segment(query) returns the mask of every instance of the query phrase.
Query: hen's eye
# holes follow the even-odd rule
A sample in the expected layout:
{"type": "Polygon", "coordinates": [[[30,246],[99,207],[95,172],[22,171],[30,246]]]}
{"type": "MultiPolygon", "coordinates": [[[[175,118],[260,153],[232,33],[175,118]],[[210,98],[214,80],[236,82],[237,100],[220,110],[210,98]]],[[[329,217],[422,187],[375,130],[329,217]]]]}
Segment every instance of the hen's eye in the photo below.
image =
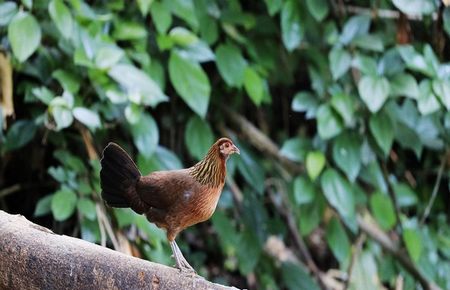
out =
{"type": "Polygon", "coordinates": [[[226,143],[225,146],[225,148],[228,148],[229,147],[229,143],[226,143]]]}

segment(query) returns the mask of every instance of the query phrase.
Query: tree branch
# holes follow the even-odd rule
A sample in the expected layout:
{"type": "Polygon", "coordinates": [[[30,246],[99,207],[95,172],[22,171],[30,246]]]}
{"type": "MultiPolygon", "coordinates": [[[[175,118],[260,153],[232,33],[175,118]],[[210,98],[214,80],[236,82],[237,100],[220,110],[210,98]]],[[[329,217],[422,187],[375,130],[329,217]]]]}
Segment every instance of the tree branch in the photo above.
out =
{"type": "Polygon", "coordinates": [[[0,210],[0,289],[156,289],[160,290],[167,289],[238,289],[233,287],[228,287],[210,282],[199,276],[181,274],[177,269],[136,258],[75,238],[55,234],[48,229],[32,223],[20,215],[11,215],[0,210]]]}

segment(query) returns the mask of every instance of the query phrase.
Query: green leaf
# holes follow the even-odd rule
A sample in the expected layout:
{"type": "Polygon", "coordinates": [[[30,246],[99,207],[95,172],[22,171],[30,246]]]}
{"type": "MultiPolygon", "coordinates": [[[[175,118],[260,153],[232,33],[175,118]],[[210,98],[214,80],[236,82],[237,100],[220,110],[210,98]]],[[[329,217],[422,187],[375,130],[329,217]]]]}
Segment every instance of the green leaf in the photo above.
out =
{"type": "Polygon", "coordinates": [[[326,231],[326,236],[327,242],[334,255],[341,265],[349,258],[350,252],[350,242],[344,228],[341,224],[337,218],[333,217],[328,224],[326,231]]]}
{"type": "Polygon", "coordinates": [[[328,104],[320,106],[317,112],[317,122],[318,132],[321,138],[325,139],[329,139],[334,137],[338,135],[342,130],[342,123],[338,116],[336,115],[328,104]]]}
{"type": "Polygon", "coordinates": [[[307,153],[311,147],[310,143],[307,139],[293,138],[285,141],[282,146],[280,152],[281,155],[285,157],[294,161],[304,162],[307,153]]]}
{"type": "Polygon", "coordinates": [[[36,205],[36,207],[33,216],[36,217],[40,217],[49,214],[51,211],[51,204],[53,196],[54,195],[50,194],[40,199],[39,200],[36,205]]]}
{"type": "Polygon", "coordinates": [[[434,1],[426,0],[392,0],[392,3],[402,12],[406,14],[415,15],[430,14],[435,11],[436,8],[433,2],[434,1]]]}
{"type": "Polygon", "coordinates": [[[76,206],[77,200],[77,195],[69,188],[64,186],[54,194],[51,203],[51,208],[53,215],[54,219],[58,221],[63,221],[70,217],[74,212],[76,206]]]}
{"type": "Polygon", "coordinates": [[[11,45],[12,50],[16,58],[21,62],[23,62],[29,58],[36,50],[39,47],[41,39],[41,29],[39,24],[33,15],[26,12],[21,11],[13,18],[8,27],[8,38],[11,45]]]}
{"type": "Polygon", "coordinates": [[[96,212],[96,208],[95,203],[91,200],[87,198],[80,198],[77,203],[77,208],[80,213],[84,216],[90,220],[96,220],[97,215],[96,212]]]}
{"type": "Polygon", "coordinates": [[[396,221],[396,217],[394,207],[391,200],[388,195],[378,192],[371,196],[370,200],[370,204],[372,212],[375,218],[383,230],[390,230],[395,225],[396,221]]]}
{"type": "Polygon", "coordinates": [[[31,10],[33,5],[33,0],[21,0],[22,4],[27,8],[31,10]]]}
{"type": "Polygon", "coordinates": [[[372,113],[375,113],[379,111],[387,99],[390,91],[390,86],[388,81],[385,77],[365,76],[360,79],[358,86],[358,90],[361,98],[367,106],[372,113]]]}
{"type": "Polygon", "coordinates": [[[375,76],[379,75],[378,74],[378,68],[377,63],[374,58],[366,56],[362,54],[356,54],[354,57],[351,65],[361,71],[364,75],[375,76]]]}
{"type": "Polygon", "coordinates": [[[172,170],[179,169],[183,168],[181,161],[178,158],[172,151],[161,146],[157,146],[155,153],[149,159],[140,154],[138,156],[138,160],[137,165],[138,163],[139,168],[144,175],[154,171],[163,170],[172,170]]]}
{"type": "Polygon", "coordinates": [[[148,158],[155,152],[157,145],[159,141],[159,132],[158,127],[155,121],[152,116],[147,113],[143,113],[141,117],[140,121],[135,124],[130,125],[131,131],[133,138],[134,143],[137,148],[142,155],[148,158]]]}
{"type": "Polygon", "coordinates": [[[18,149],[24,146],[28,143],[33,139],[36,132],[36,126],[33,121],[25,120],[23,119],[18,121],[14,122],[7,132],[6,139],[4,144],[6,151],[10,151],[18,149]]]}
{"type": "Polygon", "coordinates": [[[65,128],[69,127],[72,123],[73,122],[73,118],[72,111],[66,107],[62,106],[55,106],[51,108],[51,112],[57,126],[56,129],[58,131],[65,128]]]}
{"type": "Polygon", "coordinates": [[[15,2],[11,1],[7,1],[5,2],[0,4],[0,26],[6,26],[13,18],[16,15],[17,11],[17,5],[15,2]]]}
{"type": "Polygon", "coordinates": [[[162,3],[158,2],[155,2],[151,5],[150,10],[153,22],[157,30],[160,34],[165,34],[171,25],[172,23],[172,16],[168,8],[162,3]]]}
{"type": "Polygon", "coordinates": [[[185,47],[181,48],[178,47],[174,49],[178,55],[185,59],[190,60],[194,62],[199,62],[201,63],[215,60],[215,56],[213,52],[207,44],[203,41],[197,41],[195,43],[185,47]]]}
{"type": "Polygon", "coordinates": [[[236,144],[240,148],[241,154],[236,160],[238,169],[248,184],[249,184],[260,194],[262,194],[264,190],[264,179],[265,171],[261,168],[260,163],[256,158],[246,146],[242,144],[236,144]]]}
{"type": "Polygon", "coordinates": [[[244,72],[247,66],[247,62],[242,55],[238,47],[231,44],[220,44],[216,50],[216,63],[220,74],[227,84],[232,87],[240,87],[244,80],[244,72]]]}
{"type": "Polygon", "coordinates": [[[240,237],[239,241],[239,245],[237,248],[237,255],[239,262],[239,269],[242,274],[246,275],[253,271],[258,261],[262,251],[257,239],[256,235],[251,230],[247,230],[238,236],[240,237]]]}
{"type": "Polygon", "coordinates": [[[374,290],[378,290],[383,288],[383,286],[378,275],[377,263],[373,254],[369,251],[365,251],[356,256],[354,265],[352,268],[349,285],[349,289],[355,289],[374,290]]]}
{"type": "Polygon", "coordinates": [[[194,3],[193,0],[168,0],[170,1],[166,1],[163,3],[169,6],[172,13],[182,19],[191,26],[191,27],[195,32],[199,26],[199,22],[196,16],[194,3]]]}
{"type": "Polygon", "coordinates": [[[350,218],[354,216],[355,212],[355,203],[353,190],[347,180],[344,179],[336,170],[332,169],[327,169],[322,175],[321,180],[321,184],[322,190],[329,203],[338,211],[341,216],[350,218]]]}
{"type": "Polygon", "coordinates": [[[182,46],[188,46],[193,44],[199,41],[199,38],[193,33],[189,30],[183,27],[175,27],[170,30],[169,35],[169,36],[175,44],[182,46]]]}
{"type": "Polygon", "coordinates": [[[95,58],[95,64],[97,68],[102,69],[106,69],[110,68],[115,65],[122,59],[124,55],[124,51],[121,49],[115,46],[108,46],[100,48],[96,51],[95,58]]]}
{"type": "Polygon", "coordinates": [[[190,154],[194,157],[199,160],[203,158],[206,154],[214,141],[214,136],[210,127],[209,124],[197,116],[192,116],[189,120],[186,127],[185,138],[185,143],[190,154]]]}
{"type": "Polygon", "coordinates": [[[450,82],[445,80],[433,80],[432,85],[433,90],[435,94],[440,100],[447,110],[450,110],[450,82]]]}
{"type": "Polygon", "coordinates": [[[389,116],[382,112],[371,116],[369,123],[370,130],[375,139],[376,142],[380,147],[385,155],[386,157],[389,153],[394,139],[394,131],[393,124],[389,116]]]}
{"type": "Polygon", "coordinates": [[[417,204],[418,200],[417,194],[406,184],[404,183],[397,183],[393,185],[393,186],[395,194],[396,195],[399,207],[409,207],[417,204]]]}
{"type": "Polygon", "coordinates": [[[300,19],[301,19],[300,12],[297,1],[291,0],[287,0],[283,5],[281,13],[281,21],[282,39],[283,43],[287,50],[291,52],[300,45],[302,39],[304,34],[304,29],[300,19]]]}
{"type": "Polygon", "coordinates": [[[306,117],[308,118],[312,118],[316,116],[316,113],[319,106],[319,100],[312,94],[308,92],[298,92],[294,97],[291,105],[291,109],[296,112],[306,112],[306,117]]]}
{"type": "Polygon", "coordinates": [[[77,107],[73,109],[73,116],[79,121],[88,127],[93,129],[101,127],[101,123],[100,118],[97,112],[91,110],[83,107],[77,107]]]}
{"type": "Polygon", "coordinates": [[[330,69],[334,80],[338,79],[346,73],[350,67],[351,63],[351,57],[350,53],[345,50],[341,48],[335,48],[330,51],[329,55],[330,69]]]}
{"type": "Polygon", "coordinates": [[[370,24],[370,16],[366,15],[358,15],[356,16],[352,16],[346,23],[343,28],[340,38],[340,42],[344,44],[348,44],[356,37],[361,35],[365,35],[368,33],[370,24]]]}
{"type": "Polygon", "coordinates": [[[313,183],[308,179],[304,177],[300,176],[294,179],[293,186],[294,198],[297,205],[299,205],[309,203],[315,198],[316,194],[316,190],[313,183]]]}
{"type": "Polygon", "coordinates": [[[70,11],[67,7],[62,0],[52,0],[49,4],[48,8],[50,16],[63,37],[67,39],[70,39],[72,35],[73,25],[73,20],[70,11]]]}
{"type": "Polygon", "coordinates": [[[145,39],[147,36],[147,31],[145,27],[139,23],[135,22],[125,21],[121,20],[123,21],[116,21],[114,24],[114,28],[113,37],[117,40],[138,40],[145,39]]]}
{"type": "Polygon", "coordinates": [[[52,77],[53,77],[58,80],[58,81],[61,85],[65,91],[72,93],[70,94],[75,94],[79,91],[80,87],[80,79],[79,79],[72,73],[66,70],[61,69],[57,69],[52,73],[52,77]]]}
{"type": "Polygon", "coordinates": [[[403,239],[405,243],[409,255],[414,262],[417,262],[419,259],[423,248],[421,235],[419,233],[417,229],[407,228],[403,230],[403,239]]]}
{"type": "Polygon", "coordinates": [[[335,141],[333,145],[333,158],[339,168],[343,170],[347,177],[351,182],[354,182],[359,173],[361,166],[361,148],[362,144],[357,134],[345,133],[338,136],[335,141]]]}
{"type": "Polygon", "coordinates": [[[433,92],[432,88],[432,84],[430,80],[426,79],[422,80],[419,86],[420,95],[417,101],[418,102],[417,106],[419,111],[422,115],[426,115],[431,114],[439,110],[441,106],[437,98],[433,92]]]}
{"type": "Polygon", "coordinates": [[[355,106],[353,98],[347,94],[343,93],[338,93],[333,95],[331,99],[331,103],[332,107],[336,110],[345,122],[346,125],[350,125],[353,123],[354,119],[355,106]]]}
{"type": "Polygon", "coordinates": [[[390,92],[392,96],[403,96],[410,97],[416,99],[418,98],[420,93],[419,91],[419,87],[415,78],[409,74],[403,73],[402,74],[398,74],[394,76],[392,80],[390,82],[390,92]]]}
{"type": "Polygon", "coordinates": [[[176,53],[172,53],[169,60],[169,74],[171,82],[177,92],[190,108],[201,117],[204,118],[208,108],[211,89],[208,77],[201,67],[201,66],[196,63],[192,62],[181,57],[176,53]]]}
{"type": "Polygon", "coordinates": [[[163,93],[157,83],[147,74],[143,71],[129,64],[117,64],[111,68],[108,73],[111,78],[112,78],[125,88],[129,93],[135,93],[139,94],[142,98],[143,104],[148,105],[154,107],[161,102],[167,101],[168,97],[163,93]]]}
{"type": "Polygon", "coordinates": [[[274,16],[277,12],[279,12],[282,6],[283,2],[283,0],[264,0],[265,2],[270,16],[274,16]]]}
{"type": "Polygon", "coordinates": [[[324,155],[322,152],[318,151],[312,151],[307,154],[306,161],[306,167],[308,175],[313,181],[319,176],[325,165],[326,160],[324,155]]]}
{"type": "Polygon", "coordinates": [[[146,16],[148,14],[150,7],[152,4],[154,0],[137,0],[137,3],[140,11],[142,15],[142,16],[146,16]]]}
{"type": "Polygon", "coordinates": [[[281,281],[285,284],[286,289],[307,290],[318,290],[320,289],[316,282],[310,276],[307,271],[302,264],[295,264],[291,262],[286,262],[281,265],[281,271],[282,277],[281,281]]]}
{"type": "Polygon", "coordinates": [[[431,66],[430,66],[422,55],[415,51],[414,47],[410,45],[403,45],[398,47],[398,51],[409,69],[420,72],[428,76],[432,77],[436,76],[436,74],[431,66]]]}
{"type": "Polygon", "coordinates": [[[264,95],[264,85],[263,80],[255,70],[250,67],[247,67],[244,72],[244,86],[247,93],[253,102],[254,103],[258,106],[260,105],[263,99],[264,95]]]}
{"type": "Polygon", "coordinates": [[[316,20],[320,22],[328,15],[329,11],[328,1],[324,0],[308,0],[306,1],[307,7],[310,13],[316,20]]]}
{"type": "Polygon", "coordinates": [[[352,40],[352,44],[360,48],[364,49],[378,52],[382,52],[384,51],[384,47],[383,40],[381,35],[365,34],[356,37],[352,40]]]}

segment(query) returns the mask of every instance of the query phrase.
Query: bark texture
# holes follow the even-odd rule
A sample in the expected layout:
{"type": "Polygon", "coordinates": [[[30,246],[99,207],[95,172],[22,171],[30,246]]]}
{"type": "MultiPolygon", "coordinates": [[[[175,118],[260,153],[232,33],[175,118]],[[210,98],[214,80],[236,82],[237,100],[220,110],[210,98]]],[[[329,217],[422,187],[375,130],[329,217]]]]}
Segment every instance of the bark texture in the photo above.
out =
{"type": "Polygon", "coordinates": [[[199,276],[181,274],[177,269],[125,255],[107,248],[75,238],[55,234],[48,229],[32,223],[22,216],[18,215],[11,215],[0,210],[0,289],[157,289],[238,289],[233,287],[228,287],[210,282],[199,276]]]}

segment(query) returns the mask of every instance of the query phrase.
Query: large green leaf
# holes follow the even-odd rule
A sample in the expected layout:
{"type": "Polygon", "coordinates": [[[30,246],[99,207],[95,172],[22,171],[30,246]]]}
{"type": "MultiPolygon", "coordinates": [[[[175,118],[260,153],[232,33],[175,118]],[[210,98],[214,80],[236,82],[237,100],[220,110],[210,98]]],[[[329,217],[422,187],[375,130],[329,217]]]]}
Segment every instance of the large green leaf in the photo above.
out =
{"type": "Polygon", "coordinates": [[[169,28],[172,22],[172,16],[168,8],[164,4],[159,2],[160,1],[156,1],[151,5],[150,10],[153,22],[157,30],[160,34],[165,34],[166,32],[169,28]]]}
{"type": "Polygon", "coordinates": [[[368,32],[370,24],[370,16],[366,15],[355,15],[357,16],[352,16],[345,24],[342,31],[340,38],[340,40],[343,44],[347,44],[351,42],[355,37],[362,35],[366,35],[368,32]]]}
{"type": "Polygon", "coordinates": [[[381,284],[380,278],[378,274],[377,264],[374,255],[368,251],[364,251],[355,257],[355,262],[352,268],[351,277],[349,284],[349,289],[360,290],[358,289],[371,290],[378,290],[384,288],[381,284]]]}
{"type": "Polygon", "coordinates": [[[23,119],[16,122],[11,126],[7,132],[5,141],[4,145],[6,150],[9,151],[21,148],[33,139],[36,132],[36,126],[33,121],[25,120],[23,119]]]}
{"type": "Polygon", "coordinates": [[[316,282],[312,279],[305,267],[300,264],[295,264],[291,262],[287,262],[282,264],[281,269],[282,277],[282,281],[286,288],[290,290],[318,290],[320,289],[316,282]]]}
{"type": "Polygon", "coordinates": [[[135,124],[131,124],[130,126],[133,139],[135,145],[138,149],[140,153],[146,157],[150,157],[155,151],[159,140],[159,132],[158,127],[155,121],[151,115],[144,113],[141,117],[140,121],[135,124]]]}
{"type": "Polygon", "coordinates": [[[307,154],[306,161],[306,166],[307,172],[311,180],[315,180],[320,174],[324,167],[326,161],[325,156],[322,152],[318,151],[312,151],[307,154]]]}
{"type": "Polygon", "coordinates": [[[340,119],[328,104],[320,106],[317,112],[317,122],[318,132],[321,138],[325,139],[329,139],[336,136],[341,132],[343,127],[340,119]]]}
{"type": "Polygon", "coordinates": [[[247,67],[244,72],[244,86],[247,93],[251,99],[255,104],[259,106],[261,103],[264,97],[264,85],[263,80],[255,70],[250,67],[247,67]]]}
{"type": "Polygon", "coordinates": [[[447,110],[450,110],[450,81],[446,80],[433,80],[432,85],[433,91],[437,97],[441,100],[442,104],[446,107],[447,110]]]}
{"type": "Polygon", "coordinates": [[[395,225],[396,221],[395,209],[391,200],[388,195],[384,194],[379,191],[371,196],[370,200],[370,204],[372,212],[375,218],[378,222],[381,227],[385,230],[390,230],[395,225]]]}
{"type": "Polygon", "coordinates": [[[392,80],[390,82],[390,91],[391,95],[396,96],[403,96],[410,97],[416,99],[418,98],[420,93],[419,91],[419,87],[416,80],[412,75],[404,73],[400,74],[398,74],[394,76],[392,80]]]}
{"type": "Polygon", "coordinates": [[[329,12],[329,10],[328,1],[324,0],[308,0],[306,1],[307,7],[310,13],[316,20],[320,22],[321,21],[326,17],[329,12]]]}
{"type": "Polygon", "coordinates": [[[354,194],[351,186],[336,170],[332,169],[327,169],[322,175],[321,180],[321,184],[322,190],[329,203],[338,211],[341,216],[350,218],[354,216],[355,212],[355,205],[354,194]]]}
{"type": "Polygon", "coordinates": [[[350,67],[351,63],[351,56],[349,52],[341,48],[334,48],[334,49],[330,51],[329,55],[330,69],[334,80],[338,79],[346,73],[350,67]]]}
{"type": "Polygon", "coordinates": [[[303,25],[301,22],[301,18],[299,8],[297,1],[291,0],[287,0],[283,5],[281,13],[281,20],[282,40],[284,45],[288,51],[292,51],[299,46],[303,38],[304,30],[303,25]]]}
{"type": "Polygon", "coordinates": [[[414,15],[431,14],[436,8],[432,0],[392,0],[393,4],[401,11],[406,14],[414,15]]]}
{"type": "Polygon", "coordinates": [[[17,12],[17,5],[15,2],[11,1],[7,1],[5,2],[0,4],[0,26],[2,26],[6,25],[12,20],[14,16],[17,12]]]}
{"type": "Polygon", "coordinates": [[[281,155],[290,159],[294,161],[301,161],[305,160],[307,152],[311,147],[311,143],[307,140],[299,138],[293,138],[285,141],[282,146],[280,151],[281,155]]]}
{"type": "Polygon", "coordinates": [[[432,84],[430,80],[426,79],[420,83],[419,88],[420,93],[417,102],[418,102],[417,106],[419,111],[422,115],[425,115],[433,113],[439,110],[441,106],[437,98],[433,92],[432,88],[432,84]]]}
{"type": "Polygon", "coordinates": [[[353,98],[347,94],[343,93],[338,93],[333,95],[331,99],[331,103],[332,107],[336,110],[344,121],[347,126],[351,126],[354,121],[355,103],[353,98]]]}
{"type": "Polygon", "coordinates": [[[403,232],[403,239],[406,245],[407,250],[409,254],[413,261],[417,262],[419,259],[423,249],[422,240],[421,236],[417,229],[413,228],[405,228],[403,232]]]}
{"type": "Polygon", "coordinates": [[[77,107],[73,109],[73,116],[79,121],[88,127],[93,129],[97,128],[101,126],[101,122],[98,113],[92,110],[82,107],[77,107]]]}
{"type": "Polygon", "coordinates": [[[344,228],[341,224],[338,219],[334,217],[330,221],[327,227],[326,232],[326,236],[327,242],[337,260],[342,264],[349,258],[350,252],[350,242],[344,228]]]}
{"type": "Polygon", "coordinates": [[[201,117],[204,118],[208,108],[211,89],[208,77],[201,67],[198,64],[180,57],[177,53],[172,53],[169,60],[169,74],[171,82],[177,92],[190,108],[201,117]]]}
{"type": "Polygon", "coordinates": [[[219,72],[224,80],[229,86],[236,87],[240,87],[244,81],[244,72],[247,65],[247,61],[243,57],[239,48],[231,44],[225,44],[218,47],[216,51],[216,61],[219,72]]]}
{"type": "Polygon", "coordinates": [[[393,124],[390,118],[387,114],[381,112],[371,116],[369,123],[370,130],[375,139],[376,143],[379,145],[386,157],[389,153],[394,139],[394,131],[393,124]]]}
{"type": "Polygon", "coordinates": [[[120,63],[115,65],[109,70],[108,74],[117,82],[126,89],[127,92],[131,94],[138,94],[145,105],[155,106],[161,102],[168,100],[168,97],[163,93],[158,85],[148,74],[132,65],[128,64],[122,64],[120,63]]]}
{"type": "Polygon", "coordinates": [[[208,123],[207,123],[198,116],[192,116],[189,120],[186,127],[185,138],[185,142],[188,150],[192,156],[199,160],[203,158],[214,141],[214,137],[211,129],[208,123]]]}
{"type": "Polygon", "coordinates": [[[54,219],[58,221],[63,221],[70,217],[74,212],[77,202],[77,197],[75,193],[69,188],[64,186],[52,196],[51,207],[54,219]]]}
{"type": "Polygon", "coordinates": [[[375,113],[379,111],[387,99],[390,91],[390,86],[388,80],[384,77],[369,76],[365,76],[360,79],[358,86],[358,90],[361,98],[367,106],[372,113],[375,113]]]}
{"type": "Polygon", "coordinates": [[[300,176],[296,178],[295,177],[293,184],[294,198],[297,205],[305,204],[310,202],[315,198],[316,194],[316,190],[314,184],[308,179],[304,177],[300,176]]]}
{"type": "Polygon", "coordinates": [[[315,117],[317,109],[318,109],[319,105],[319,101],[317,97],[308,92],[298,92],[294,97],[292,101],[291,108],[293,111],[300,112],[306,112],[306,117],[309,118],[315,117]]]}
{"type": "Polygon", "coordinates": [[[73,25],[73,21],[72,16],[68,8],[64,3],[63,0],[52,0],[49,4],[48,8],[50,16],[63,37],[70,39],[72,35],[73,25]]]}
{"type": "Polygon", "coordinates": [[[33,15],[26,12],[21,11],[13,18],[8,27],[8,38],[11,45],[12,50],[16,58],[21,62],[23,62],[29,58],[36,50],[39,46],[41,41],[41,29],[39,24],[33,15]]]}
{"type": "Polygon", "coordinates": [[[350,181],[354,182],[359,173],[361,166],[361,142],[357,134],[349,133],[345,133],[338,136],[335,141],[333,145],[333,158],[339,168],[343,170],[347,177],[350,181]]]}

